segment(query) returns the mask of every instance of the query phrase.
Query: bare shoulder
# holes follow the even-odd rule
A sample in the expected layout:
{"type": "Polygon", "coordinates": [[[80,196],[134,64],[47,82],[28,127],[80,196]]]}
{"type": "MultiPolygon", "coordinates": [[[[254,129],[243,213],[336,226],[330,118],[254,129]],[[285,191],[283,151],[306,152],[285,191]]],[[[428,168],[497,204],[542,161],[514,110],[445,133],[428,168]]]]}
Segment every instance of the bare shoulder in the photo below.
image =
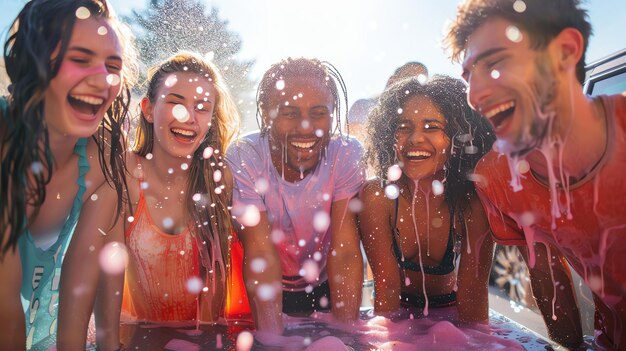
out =
{"type": "Polygon", "coordinates": [[[374,200],[384,194],[384,190],[382,186],[381,182],[378,178],[374,178],[366,181],[362,188],[360,192],[360,196],[363,200],[365,198],[374,200]]]}

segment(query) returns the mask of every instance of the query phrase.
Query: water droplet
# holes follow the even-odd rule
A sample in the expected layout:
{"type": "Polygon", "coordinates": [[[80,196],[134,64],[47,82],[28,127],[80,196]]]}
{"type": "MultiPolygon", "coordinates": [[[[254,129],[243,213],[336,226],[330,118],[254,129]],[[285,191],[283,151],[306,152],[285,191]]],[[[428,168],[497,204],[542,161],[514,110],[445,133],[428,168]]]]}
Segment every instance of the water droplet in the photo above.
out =
{"type": "Polygon", "coordinates": [[[202,291],[203,285],[203,284],[202,280],[198,277],[193,277],[189,278],[186,283],[186,288],[189,293],[194,294],[198,294],[202,291]]]}
{"type": "Polygon", "coordinates": [[[478,147],[474,145],[469,145],[465,147],[465,154],[471,155],[476,154],[479,152],[478,147]]]}
{"type": "Polygon", "coordinates": [[[170,88],[174,86],[177,82],[177,78],[175,74],[170,74],[166,79],[164,83],[166,87],[170,88]]]}
{"type": "Polygon", "coordinates": [[[303,263],[302,268],[300,271],[300,275],[308,282],[311,283],[317,280],[320,272],[318,264],[316,261],[309,259],[303,263]]]}
{"type": "Polygon", "coordinates": [[[183,170],[184,171],[188,169],[189,165],[186,163],[182,163],[180,167],[182,171],[183,170]]]}
{"type": "Polygon", "coordinates": [[[99,262],[102,269],[105,273],[113,275],[122,273],[124,270],[128,262],[128,254],[125,245],[121,243],[117,242],[110,242],[103,247],[100,253],[99,258],[99,262]]]}
{"type": "Polygon", "coordinates": [[[274,300],[274,299],[276,295],[276,289],[273,285],[269,284],[261,284],[257,287],[256,291],[257,295],[261,301],[269,301],[274,300]]]}
{"type": "Polygon", "coordinates": [[[252,271],[258,273],[260,273],[266,270],[267,266],[267,262],[265,259],[261,258],[256,258],[252,260],[251,261],[250,266],[252,271]]]}
{"type": "Polygon", "coordinates": [[[402,108],[398,108],[397,112],[398,114],[402,114],[403,113],[403,109],[402,108]]]}
{"type": "Polygon", "coordinates": [[[42,173],[44,169],[44,168],[41,162],[37,161],[36,161],[31,164],[31,170],[34,175],[38,175],[42,173]]]}
{"type": "Polygon", "coordinates": [[[506,28],[505,33],[506,37],[511,41],[515,43],[518,43],[522,41],[523,37],[523,35],[519,28],[513,25],[511,25],[506,28]]]}
{"type": "Polygon", "coordinates": [[[245,226],[250,227],[256,226],[260,221],[260,212],[258,209],[255,205],[246,205],[245,208],[243,215],[238,218],[239,222],[245,226]]]}
{"type": "Polygon", "coordinates": [[[120,76],[116,74],[109,74],[106,76],[106,80],[108,84],[112,86],[116,86],[120,84],[121,80],[120,76]]]}
{"type": "Polygon", "coordinates": [[[197,86],[199,87],[196,87],[196,93],[201,94],[202,94],[204,90],[203,89],[201,86],[197,86]]]}
{"type": "Polygon", "coordinates": [[[279,229],[274,229],[273,231],[272,229],[271,236],[272,241],[274,244],[278,244],[280,243],[284,240],[285,236],[283,231],[279,229]]]}
{"type": "Polygon", "coordinates": [[[500,72],[496,70],[492,70],[490,74],[493,79],[498,79],[500,76],[500,72]]]}
{"type": "Polygon", "coordinates": [[[174,222],[172,218],[169,217],[165,217],[162,222],[163,226],[165,229],[169,229],[173,227],[174,222]]]}
{"type": "Polygon", "coordinates": [[[172,109],[172,113],[173,115],[179,122],[184,123],[188,121],[190,116],[187,110],[184,106],[180,104],[176,104],[172,109]]]}
{"type": "Polygon", "coordinates": [[[354,213],[358,213],[362,211],[363,207],[363,202],[359,199],[356,197],[354,198],[353,198],[349,201],[348,206],[349,210],[354,213]]]}
{"type": "Polygon", "coordinates": [[[419,75],[418,73],[417,79],[419,83],[423,85],[424,84],[427,82],[428,78],[426,75],[420,73],[419,75]]]}
{"type": "Polygon", "coordinates": [[[205,159],[209,159],[212,155],[214,151],[212,147],[208,146],[210,147],[206,147],[203,151],[203,158],[205,159]]]}
{"type": "Polygon", "coordinates": [[[213,174],[213,180],[217,183],[221,181],[222,177],[222,172],[219,170],[215,170],[213,174]]]}
{"type": "Polygon", "coordinates": [[[285,81],[283,80],[277,80],[275,86],[277,90],[283,90],[285,87],[285,81]]]}
{"type": "Polygon", "coordinates": [[[315,130],[315,134],[318,138],[322,138],[324,135],[324,131],[321,129],[317,129],[315,130]]]}
{"type": "Polygon", "coordinates": [[[81,6],[76,10],[75,14],[77,18],[83,20],[88,19],[91,15],[90,10],[85,7],[81,6]]]}
{"type": "Polygon", "coordinates": [[[134,222],[134,218],[133,216],[129,216],[127,219],[128,222],[130,223],[134,222]]]}
{"type": "Polygon", "coordinates": [[[313,258],[314,260],[319,262],[322,258],[322,256],[321,252],[317,251],[313,254],[313,258]]]}
{"type": "Polygon", "coordinates": [[[444,191],[444,187],[440,180],[433,180],[432,185],[432,190],[434,195],[437,196],[441,195],[444,191]]]}
{"type": "Polygon", "coordinates": [[[390,166],[387,171],[387,180],[392,181],[396,181],[400,178],[402,174],[402,170],[399,165],[395,164],[391,166],[390,166]]]}
{"type": "Polygon", "coordinates": [[[255,183],[255,188],[258,193],[262,195],[263,194],[265,194],[269,187],[269,183],[268,182],[265,178],[261,177],[262,178],[257,179],[255,183]]]}
{"type": "Polygon", "coordinates": [[[322,296],[319,301],[320,305],[322,308],[326,308],[328,306],[329,302],[328,298],[326,296],[322,296]]]}
{"type": "Polygon", "coordinates": [[[236,346],[236,350],[239,351],[250,351],[252,347],[254,340],[253,335],[248,331],[242,331],[237,337],[236,346]]]}
{"type": "Polygon", "coordinates": [[[319,211],[314,214],[313,221],[313,225],[315,230],[319,233],[325,233],[328,228],[330,224],[330,216],[324,211],[319,211]]]}
{"type": "Polygon", "coordinates": [[[530,167],[529,163],[525,160],[520,160],[517,164],[517,169],[519,173],[519,174],[523,174],[527,173],[530,169],[530,167]]]}
{"type": "Polygon", "coordinates": [[[521,0],[516,0],[513,4],[513,8],[516,12],[521,13],[525,12],[527,7],[525,2],[521,0]]]}
{"type": "Polygon", "coordinates": [[[107,33],[108,35],[108,29],[104,26],[100,26],[97,30],[97,34],[101,35],[102,36],[106,35],[107,33]]]}
{"type": "Polygon", "coordinates": [[[94,193],[94,194],[91,195],[90,199],[93,201],[97,201],[98,199],[98,195],[94,193]]]}
{"type": "Polygon", "coordinates": [[[399,190],[398,186],[394,184],[390,184],[385,187],[385,195],[388,199],[393,200],[395,200],[399,195],[399,190]]]}
{"type": "Polygon", "coordinates": [[[304,129],[308,129],[310,126],[310,122],[307,120],[302,120],[301,125],[302,128],[304,129]]]}

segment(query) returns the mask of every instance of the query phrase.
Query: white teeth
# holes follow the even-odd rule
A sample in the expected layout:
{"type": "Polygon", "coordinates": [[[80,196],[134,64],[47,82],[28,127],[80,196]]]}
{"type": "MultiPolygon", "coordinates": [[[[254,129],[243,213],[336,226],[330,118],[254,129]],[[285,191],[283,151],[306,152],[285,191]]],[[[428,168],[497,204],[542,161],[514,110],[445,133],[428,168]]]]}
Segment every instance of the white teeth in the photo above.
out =
{"type": "Polygon", "coordinates": [[[501,112],[502,112],[515,106],[515,102],[511,101],[506,103],[505,103],[494,108],[484,113],[485,118],[490,118],[501,112]]]}
{"type": "Polygon", "coordinates": [[[412,151],[407,153],[407,155],[410,157],[429,157],[433,154],[432,153],[423,151],[412,151]]]}
{"type": "Polygon", "coordinates": [[[191,137],[195,136],[195,132],[182,129],[178,128],[172,128],[171,131],[177,134],[180,134],[186,136],[191,137]]]}
{"type": "Polygon", "coordinates": [[[71,95],[72,98],[79,101],[89,104],[94,105],[101,105],[104,101],[104,99],[90,96],[76,95],[71,95]]]}
{"type": "Polygon", "coordinates": [[[315,145],[315,142],[291,142],[292,145],[299,148],[310,148],[315,145]]]}

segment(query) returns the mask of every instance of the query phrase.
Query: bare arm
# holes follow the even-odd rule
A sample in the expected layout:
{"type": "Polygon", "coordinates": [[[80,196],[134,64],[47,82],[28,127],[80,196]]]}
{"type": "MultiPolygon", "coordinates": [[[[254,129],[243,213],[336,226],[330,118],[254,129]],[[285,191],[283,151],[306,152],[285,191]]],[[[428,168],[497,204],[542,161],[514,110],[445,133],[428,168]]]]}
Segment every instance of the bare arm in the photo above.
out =
{"type": "MultiPolygon", "coordinates": [[[[582,329],[578,307],[572,284],[569,268],[561,255],[554,247],[550,246],[550,261],[548,257],[548,251],[543,243],[536,243],[534,247],[535,251],[535,266],[529,269],[533,294],[545,322],[551,339],[569,348],[574,348],[582,344],[582,329]],[[553,296],[556,290],[556,297],[553,296]]],[[[526,247],[519,247],[524,259],[529,262],[528,251],[526,247]]]]}
{"type": "Polygon", "coordinates": [[[331,209],[331,224],[332,236],[328,256],[328,273],[332,307],[331,310],[334,317],[341,321],[354,320],[358,318],[362,295],[363,273],[363,258],[361,253],[359,236],[356,218],[356,214],[348,209],[349,198],[333,202],[331,209]]]}
{"type": "Polygon", "coordinates": [[[282,311],[282,273],[279,256],[270,237],[270,225],[266,210],[260,213],[260,221],[256,226],[239,229],[238,234],[244,248],[243,275],[255,323],[257,330],[280,334],[283,332],[282,311]],[[253,270],[252,262],[258,259],[265,263],[263,269],[259,269],[256,264],[253,270]],[[269,298],[263,292],[273,291],[269,298]]]}
{"type": "Polygon", "coordinates": [[[95,192],[98,196],[96,201],[88,200],[83,207],[75,232],[63,262],[63,273],[61,278],[59,308],[58,333],[57,341],[59,349],[67,350],[84,349],[89,320],[96,300],[96,295],[98,291],[98,303],[95,308],[99,349],[106,350],[119,348],[118,328],[119,324],[119,313],[121,306],[122,288],[120,288],[120,278],[123,285],[123,274],[114,277],[101,274],[99,259],[100,253],[105,244],[112,241],[119,241],[123,243],[123,217],[118,220],[116,226],[112,228],[117,200],[117,193],[105,182],[95,192]],[[113,292],[119,291],[118,296],[113,292]],[[114,278],[111,282],[107,278],[114,278]]]}
{"type": "Polygon", "coordinates": [[[375,301],[374,305],[376,314],[385,315],[396,311],[400,308],[401,280],[401,272],[392,249],[392,231],[390,225],[390,214],[388,208],[389,199],[385,198],[383,190],[374,182],[369,182],[360,193],[360,198],[364,206],[358,217],[361,237],[366,254],[374,276],[375,292],[375,301]]]}
{"type": "Polygon", "coordinates": [[[16,247],[15,250],[10,250],[5,253],[0,262],[0,293],[0,324],[0,348],[10,350],[24,350],[26,346],[25,318],[20,297],[20,293],[22,281],[22,271],[19,251],[16,247]]]}
{"type": "Polygon", "coordinates": [[[463,322],[487,322],[489,309],[488,294],[488,280],[493,257],[494,244],[485,212],[479,200],[476,196],[471,202],[471,212],[466,217],[467,232],[463,234],[458,276],[457,306],[459,313],[459,319],[463,322]]]}

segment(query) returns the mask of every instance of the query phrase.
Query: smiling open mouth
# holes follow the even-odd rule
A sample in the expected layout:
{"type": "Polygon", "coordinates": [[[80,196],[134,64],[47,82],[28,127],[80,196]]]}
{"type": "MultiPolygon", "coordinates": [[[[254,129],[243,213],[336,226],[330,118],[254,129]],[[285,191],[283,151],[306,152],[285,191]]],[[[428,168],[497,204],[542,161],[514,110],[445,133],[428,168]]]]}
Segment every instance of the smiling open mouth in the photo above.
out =
{"type": "Polygon", "coordinates": [[[432,153],[425,151],[411,151],[406,153],[406,157],[410,160],[413,161],[417,161],[424,160],[432,156],[432,153]]]}
{"type": "Polygon", "coordinates": [[[95,115],[102,106],[104,101],[102,98],[90,97],[91,96],[69,95],[68,100],[70,106],[77,111],[83,114],[91,115],[95,115]]]}
{"type": "Polygon", "coordinates": [[[192,141],[196,138],[197,134],[196,132],[182,129],[178,128],[173,128],[169,130],[178,138],[180,138],[185,140],[192,141]]]}
{"type": "Polygon", "coordinates": [[[304,142],[297,142],[293,141],[292,140],[291,145],[299,149],[307,150],[313,148],[316,144],[317,143],[316,141],[304,142]]]}
{"type": "Polygon", "coordinates": [[[491,110],[484,114],[486,118],[488,118],[493,125],[496,130],[498,129],[512,116],[515,109],[515,103],[512,101],[505,104],[499,106],[491,110]]]}

